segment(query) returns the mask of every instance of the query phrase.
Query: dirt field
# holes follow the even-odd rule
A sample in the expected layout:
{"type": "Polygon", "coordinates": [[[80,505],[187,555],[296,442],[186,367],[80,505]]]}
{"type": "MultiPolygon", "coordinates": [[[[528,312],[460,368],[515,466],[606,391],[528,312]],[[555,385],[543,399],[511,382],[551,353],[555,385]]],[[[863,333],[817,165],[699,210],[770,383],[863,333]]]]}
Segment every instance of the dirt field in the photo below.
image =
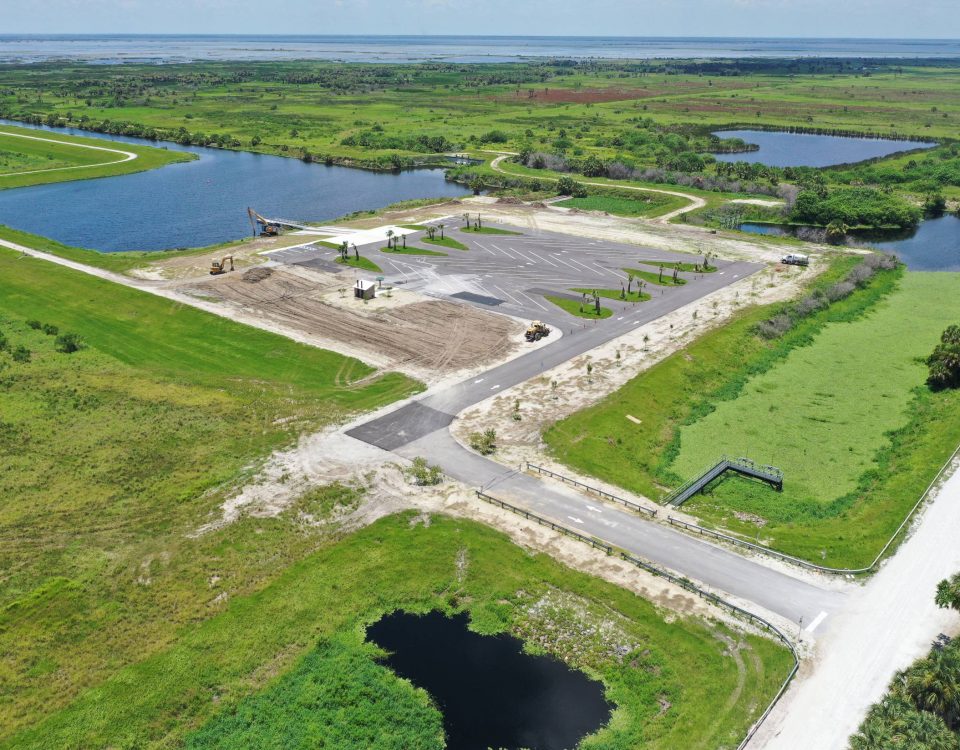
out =
{"type": "Polygon", "coordinates": [[[465,304],[429,299],[402,289],[395,289],[366,303],[352,298],[352,273],[333,274],[290,266],[262,266],[185,284],[180,289],[194,295],[222,301],[286,327],[301,331],[311,336],[339,343],[338,350],[348,347],[361,359],[388,368],[402,371],[429,382],[434,382],[445,375],[495,363],[517,351],[522,338],[523,325],[513,319],[481,310],[465,304]]]}

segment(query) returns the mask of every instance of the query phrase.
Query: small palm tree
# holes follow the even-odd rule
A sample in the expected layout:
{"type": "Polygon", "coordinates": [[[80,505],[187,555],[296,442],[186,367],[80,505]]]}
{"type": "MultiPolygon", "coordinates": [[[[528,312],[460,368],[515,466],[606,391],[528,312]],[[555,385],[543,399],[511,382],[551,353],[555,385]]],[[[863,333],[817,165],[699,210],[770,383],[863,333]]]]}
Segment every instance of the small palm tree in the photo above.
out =
{"type": "Polygon", "coordinates": [[[392,229],[389,229],[386,231],[387,243],[388,250],[392,245],[392,239],[394,235],[394,233],[392,229]]]}
{"type": "Polygon", "coordinates": [[[437,227],[440,231],[441,239],[445,238],[444,237],[444,228],[445,224],[441,223],[437,225],[437,227]]]}

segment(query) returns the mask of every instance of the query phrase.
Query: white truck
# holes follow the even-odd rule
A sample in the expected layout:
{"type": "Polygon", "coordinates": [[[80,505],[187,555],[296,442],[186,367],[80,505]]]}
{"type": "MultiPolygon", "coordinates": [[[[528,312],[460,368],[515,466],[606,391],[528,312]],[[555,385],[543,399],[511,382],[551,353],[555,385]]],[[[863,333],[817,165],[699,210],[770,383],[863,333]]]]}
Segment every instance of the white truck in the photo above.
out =
{"type": "Polygon", "coordinates": [[[808,266],[809,264],[809,256],[802,254],[788,254],[781,259],[781,263],[789,265],[808,266]]]}

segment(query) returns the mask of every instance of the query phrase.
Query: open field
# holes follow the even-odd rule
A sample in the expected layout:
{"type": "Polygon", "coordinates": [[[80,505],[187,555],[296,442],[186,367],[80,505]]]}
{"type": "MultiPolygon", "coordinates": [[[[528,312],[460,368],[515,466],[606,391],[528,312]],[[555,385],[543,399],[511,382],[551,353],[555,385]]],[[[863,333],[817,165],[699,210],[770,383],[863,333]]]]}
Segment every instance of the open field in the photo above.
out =
{"type": "MultiPolygon", "coordinates": [[[[393,155],[421,159],[443,152],[492,146],[517,151],[525,145],[542,150],[558,142],[568,150],[607,157],[630,148],[620,138],[640,120],[693,127],[701,133],[717,125],[802,126],[954,138],[960,110],[956,68],[876,63],[868,76],[848,61],[819,66],[803,62],[715,63],[716,75],[704,74],[702,63],[608,62],[558,66],[547,63],[473,65],[468,72],[455,65],[355,65],[345,68],[323,63],[215,63],[157,66],[125,65],[122,78],[112,66],[37,65],[29,73],[13,68],[0,71],[0,82],[6,91],[0,102],[6,116],[77,117],[138,125],[138,132],[166,131],[180,138],[203,134],[204,141],[274,153],[299,155],[306,150],[315,156],[388,164],[393,155]]],[[[663,142],[655,139],[638,145],[638,156],[651,164],[663,142]]]]}
{"type": "Polygon", "coordinates": [[[420,385],[398,374],[377,374],[367,365],[51,264],[2,250],[0,256],[0,325],[9,349],[0,353],[0,436],[3,468],[0,486],[0,581],[3,615],[0,678],[4,695],[22,698],[2,703],[0,723],[8,732],[29,718],[27,706],[65,700],[121,663],[140,658],[176,628],[200,614],[211,597],[185,594],[178,583],[155,593],[147,584],[152,577],[180,551],[184,533],[203,522],[272,449],[293,443],[301,434],[414,393],[420,385]],[[58,335],[78,334],[84,347],[71,354],[59,352],[58,335]],[[143,627],[143,639],[124,640],[124,631],[143,627]],[[31,328],[28,319],[47,326],[47,331],[31,328]]]}
{"type": "Polygon", "coordinates": [[[0,189],[5,189],[70,180],[112,176],[158,168],[170,163],[192,160],[193,154],[172,151],[136,144],[110,144],[101,139],[85,138],[58,133],[50,133],[4,125],[0,125],[0,189]]]}
{"type": "MultiPolygon", "coordinates": [[[[475,628],[487,633],[509,630],[603,680],[609,697],[618,707],[608,727],[586,742],[585,747],[636,748],[725,747],[735,743],[775,690],[789,664],[789,654],[768,640],[733,633],[725,628],[682,616],[668,625],[653,605],[622,589],[571,570],[542,555],[531,555],[485,527],[440,516],[416,518],[406,514],[387,518],[334,544],[326,545],[280,574],[273,583],[252,595],[233,598],[222,613],[177,635],[163,648],[132,665],[120,668],[60,711],[47,707],[41,720],[6,738],[3,747],[122,746],[133,741],[209,748],[230,739],[233,707],[249,712],[250,701],[261,700],[272,706],[256,729],[264,739],[286,737],[298,714],[295,684],[305,672],[320,676],[348,660],[359,668],[339,675],[345,688],[332,697],[354,732],[363,732],[361,719],[384,711],[388,700],[402,709],[405,721],[394,729],[424,744],[403,746],[437,747],[437,716],[420,691],[413,690],[370,661],[371,649],[362,645],[363,626],[399,606],[411,612],[468,610],[475,628]],[[383,685],[386,694],[361,690],[364,681],[383,685]],[[596,627],[596,635],[583,639],[584,628],[596,627]],[[616,655],[620,645],[627,647],[626,656],[616,655]]],[[[363,737],[348,733],[332,747],[356,747],[363,737]]]]}
{"type": "Polygon", "coordinates": [[[616,215],[639,217],[645,217],[669,212],[686,205],[687,201],[681,198],[654,193],[650,193],[642,198],[633,198],[602,194],[589,195],[583,198],[571,198],[557,202],[553,205],[591,211],[600,211],[616,215]]]}
{"type": "MultiPolygon", "coordinates": [[[[944,327],[960,314],[953,304],[955,280],[951,274],[909,274],[899,287],[890,275],[878,278],[870,287],[812,317],[772,344],[759,338],[752,329],[771,312],[762,308],[747,310],[727,326],[710,333],[638,377],[604,401],[550,427],[543,436],[557,458],[579,470],[655,499],[726,452],[772,463],[786,470],[785,492],[779,496],[765,487],[730,479],[683,507],[710,522],[761,540],[778,549],[828,565],[854,567],[870,562],[960,438],[960,411],[954,394],[925,392],[923,368],[914,359],[925,354],[944,327]],[[896,345],[882,344],[892,327],[899,331],[896,345]],[[625,420],[628,413],[642,420],[642,427],[625,420]],[[806,403],[806,412],[786,407],[806,403]]],[[[819,284],[837,276],[851,261],[843,260],[819,284]]]]}

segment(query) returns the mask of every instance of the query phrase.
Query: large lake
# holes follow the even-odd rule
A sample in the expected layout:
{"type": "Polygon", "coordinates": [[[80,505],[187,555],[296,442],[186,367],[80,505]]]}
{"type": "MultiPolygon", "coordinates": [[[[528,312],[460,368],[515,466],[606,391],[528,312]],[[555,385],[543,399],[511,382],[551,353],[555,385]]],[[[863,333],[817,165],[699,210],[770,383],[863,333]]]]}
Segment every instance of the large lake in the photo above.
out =
{"type": "Polygon", "coordinates": [[[398,674],[429,693],[443,714],[448,750],[486,750],[492,748],[543,750],[572,750],[583,737],[596,731],[609,720],[612,706],[605,700],[603,686],[555,658],[524,654],[521,641],[508,635],[486,636],[469,631],[467,614],[449,618],[436,611],[422,617],[397,611],[368,627],[367,638],[391,653],[385,662],[398,674]]]}
{"type": "MultiPolygon", "coordinates": [[[[357,62],[400,63],[419,61],[466,62],[509,62],[532,58],[572,58],[639,59],[662,58],[777,58],[810,57],[851,58],[960,57],[960,41],[953,39],[889,39],[705,37],[533,36],[272,35],[217,35],[195,34],[167,35],[105,34],[0,34],[0,62],[31,62],[68,59],[97,63],[151,62],[164,63],[203,60],[274,60],[309,59],[357,62]]],[[[339,9],[317,4],[315,8],[305,8],[308,19],[305,26],[329,24],[331,11],[335,16],[339,9]]],[[[465,15],[464,23],[468,28],[472,22],[465,15]]]]}
{"type": "MultiPolygon", "coordinates": [[[[199,159],[130,175],[0,190],[0,223],[72,245],[105,251],[152,250],[203,246],[239,239],[252,234],[245,208],[251,206],[268,217],[311,222],[326,221],[358,210],[375,209],[403,200],[468,194],[466,187],[445,181],[443,169],[415,170],[386,173],[306,163],[298,159],[167,143],[155,144],[140,139],[111,136],[105,140],[154,145],[197,154],[199,159]]],[[[37,128],[62,133],[97,137],[93,133],[65,128],[37,128]]]]}
{"type": "Polygon", "coordinates": [[[753,130],[726,130],[713,133],[721,138],[739,138],[747,143],[759,145],[759,150],[745,153],[715,154],[717,161],[758,163],[778,167],[800,166],[821,167],[853,163],[909,150],[933,147],[937,144],[918,141],[852,137],[753,130]]]}

